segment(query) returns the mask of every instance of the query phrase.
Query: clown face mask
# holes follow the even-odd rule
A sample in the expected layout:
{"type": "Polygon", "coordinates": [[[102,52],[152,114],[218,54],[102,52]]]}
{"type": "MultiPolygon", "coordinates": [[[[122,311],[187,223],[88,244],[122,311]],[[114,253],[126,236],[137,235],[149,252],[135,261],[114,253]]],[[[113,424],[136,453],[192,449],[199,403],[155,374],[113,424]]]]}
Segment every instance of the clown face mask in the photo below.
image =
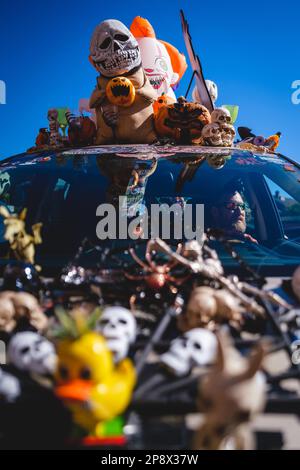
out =
{"type": "Polygon", "coordinates": [[[165,46],[157,40],[153,38],[143,37],[145,38],[138,38],[138,43],[140,47],[143,66],[145,72],[152,86],[156,90],[157,96],[161,96],[163,93],[175,98],[171,85],[175,84],[179,80],[179,75],[173,71],[170,57],[165,46]]]}
{"type": "Polygon", "coordinates": [[[90,49],[90,60],[97,70],[105,77],[113,77],[125,74],[140,66],[141,64],[141,57],[138,43],[130,31],[124,24],[117,20],[105,20],[96,27],[91,40],[90,49]]]}

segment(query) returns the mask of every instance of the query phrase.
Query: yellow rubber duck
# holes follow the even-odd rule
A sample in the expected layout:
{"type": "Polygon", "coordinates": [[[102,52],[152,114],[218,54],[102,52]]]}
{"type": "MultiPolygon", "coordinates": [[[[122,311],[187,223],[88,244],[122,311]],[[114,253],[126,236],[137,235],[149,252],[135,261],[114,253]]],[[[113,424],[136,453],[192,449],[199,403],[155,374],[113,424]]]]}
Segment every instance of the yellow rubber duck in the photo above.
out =
{"type": "Polygon", "coordinates": [[[108,348],[105,340],[100,334],[90,331],[77,338],[62,339],[57,346],[58,362],[56,374],[56,395],[62,399],[73,414],[74,422],[94,436],[102,436],[104,424],[124,412],[131,400],[132,393],[136,382],[136,376],[134,367],[130,359],[126,358],[115,366],[112,354],[108,348]]]}

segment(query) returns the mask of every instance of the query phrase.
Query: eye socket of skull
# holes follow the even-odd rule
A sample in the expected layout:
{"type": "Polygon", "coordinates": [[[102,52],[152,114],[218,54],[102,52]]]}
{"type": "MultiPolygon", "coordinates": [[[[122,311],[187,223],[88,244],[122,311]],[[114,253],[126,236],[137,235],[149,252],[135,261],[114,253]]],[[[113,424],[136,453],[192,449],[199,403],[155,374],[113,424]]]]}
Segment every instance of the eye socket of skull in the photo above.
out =
{"type": "Polygon", "coordinates": [[[129,36],[128,36],[124,34],[117,33],[114,37],[114,39],[121,42],[125,42],[129,40],[129,36]]]}
{"type": "Polygon", "coordinates": [[[108,37],[99,45],[100,49],[106,50],[104,49],[107,49],[111,44],[111,39],[112,38],[108,37]]]}

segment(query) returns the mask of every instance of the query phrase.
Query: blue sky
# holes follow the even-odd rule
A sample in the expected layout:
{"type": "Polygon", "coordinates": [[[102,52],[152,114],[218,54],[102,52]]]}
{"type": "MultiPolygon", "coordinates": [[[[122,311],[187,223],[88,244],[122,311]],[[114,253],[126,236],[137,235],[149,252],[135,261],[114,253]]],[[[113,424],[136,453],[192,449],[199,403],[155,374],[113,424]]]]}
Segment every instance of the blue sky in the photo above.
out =
{"type": "MultiPolygon", "coordinates": [[[[180,26],[179,9],[183,8],[189,23],[195,48],[202,60],[205,76],[217,82],[219,89],[219,104],[239,104],[240,112],[237,124],[251,127],[255,133],[267,136],[278,131],[282,132],[280,151],[300,161],[299,137],[300,133],[300,105],[293,105],[291,83],[300,79],[300,55],[299,30],[300,2],[285,2],[279,4],[269,1],[254,0],[250,2],[230,1],[201,2],[197,0],[106,1],[42,0],[0,0],[0,24],[0,79],[6,82],[7,104],[0,106],[0,158],[18,153],[33,145],[39,128],[47,125],[46,114],[49,107],[67,106],[75,110],[80,97],[89,97],[95,83],[96,72],[88,62],[88,52],[91,33],[96,25],[106,18],[117,18],[129,26],[136,14],[145,17],[153,24],[158,37],[172,43],[186,54],[180,26]]],[[[184,94],[192,72],[188,69],[177,92],[184,94]]]]}

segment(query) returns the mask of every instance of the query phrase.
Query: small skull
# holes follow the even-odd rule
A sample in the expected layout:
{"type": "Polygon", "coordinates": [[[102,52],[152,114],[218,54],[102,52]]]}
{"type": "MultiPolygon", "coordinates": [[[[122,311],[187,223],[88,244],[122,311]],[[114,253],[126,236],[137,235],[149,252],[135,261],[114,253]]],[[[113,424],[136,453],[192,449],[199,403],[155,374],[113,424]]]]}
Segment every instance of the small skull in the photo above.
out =
{"type": "Polygon", "coordinates": [[[214,110],[211,115],[211,119],[212,123],[224,124],[226,123],[231,124],[231,115],[229,111],[225,108],[218,108],[214,110]]]}
{"type": "Polygon", "coordinates": [[[217,351],[217,340],[214,334],[206,329],[196,328],[187,332],[181,337],[177,338],[171,342],[171,345],[169,350],[161,356],[161,362],[174,374],[178,377],[181,377],[190,373],[193,367],[198,366],[205,366],[214,362],[217,351]]]}
{"type": "Polygon", "coordinates": [[[234,139],[236,134],[234,127],[230,124],[223,124],[221,127],[221,135],[223,146],[227,147],[231,147],[233,144],[234,139]]]}
{"type": "Polygon", "coordinates": [[[20,332],[13,336],[9,343],[7,353],[8,361],[20,370],[42,375],[51,374],[54,372],[56,361],[56,355],[54,345],[48,340],[37,333],[27,331],[25,332],[20,332]]]}
{"type": "Polygon", "coordinates": [[[214,321],[217,313],[217,301],[215,297],[215,290],[209,287],[201,286],[203,287],[197,287],[193,290],[190,298],[188,302],[186,312],[187,324],[189,328],[197,328],[206,326],[212,321],[214,321]]]}
{"type": "Polygon", "coordinates": [[[97,329],[105,338],[110,349],[113,353],[115,362],[118,363],[127,356],[130,345],[135,341],[137,328],[135,319],[132,313],[125,308],[118,306],[106,308],[101,315],[97,329]]]}
{"type": "Polygon", "coordinates": [[[221,131],[220,127],[218,123],[210,123],[212,124],[208,124],[203,128],[202,132],[202,136],[206,145],[213,146],[222,146],[222,142],[221,131]]]}

